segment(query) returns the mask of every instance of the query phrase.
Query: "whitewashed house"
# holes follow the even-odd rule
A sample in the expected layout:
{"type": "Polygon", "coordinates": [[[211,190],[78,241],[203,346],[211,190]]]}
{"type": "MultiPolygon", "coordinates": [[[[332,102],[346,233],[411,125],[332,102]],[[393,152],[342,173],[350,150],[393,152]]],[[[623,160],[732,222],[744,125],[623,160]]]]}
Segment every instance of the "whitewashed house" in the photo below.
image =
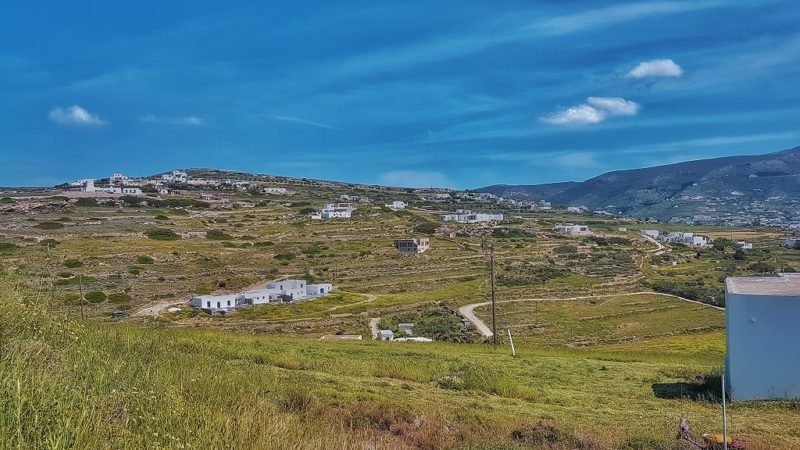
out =
{"type": "Polygon", "coordinates": [[[354,208],[352,203],[327,203],[319,213],[319,219],[345,218],[351,218],[352,214],[354,208]]]}
{"type": "Polygon", "coordinates": [[[751,242],[743,241],[737,241],[736,244],[738,247],[744,250],[751,250],[753,249],[753,245],[751,242]]]}
{"type": "Polygon", "coordinates": [[[384,205],[387,207],[393,210],[400,210],[404,209],[408,206],[405,202],[401,201],[393,201],[392,203],[384,205]]]}
{"type": "Polygon", "coordinates": [[[287,189],[286,188],[274,187],[266,187],[262,189],[262,192],[266,194],[279,195],[283,195],[287,193],[287,189]]]}
{"type": "Polygon", "coordinates": [[[214,295],[201,295],[193,297],[189,303],[192,307],[210,310],[232,310],[240,306],[288,302],[316,298],[330,293],[333,288],[332,284],[327,283],[317,284],[309,284],[304,280],[292,279],[269,282],[266,288],[232,294],[214,295]]]}
{"type": "Polygon", "coordinates": [[[684,232],[672,232],[661,236],[660,235],[660,240],[667,243],[678,243],[698,247],[704,247],[710,244],[713,240],[704,236],[696,235],[694,233],[684,232]]]}
{"type": "Polygon", "coordinates": [[[566,224],[561,224],[554,227],[553,230],[554,232],[572,235],[584,235],[592,233],[587,225],[579,225],[568,223],[566,224]]]}
{"type": "Polygon", "coordinates": [[[169,173],[162,175],[162,180],[166,182],[173,183],[186,183],[188,180],[188,174],[184,171],[174,170],[169,173]]]}
{"type": "Polygon", "coordinates": [[[640,230],[640,235],[650,237],[654,239],[658,239],[660,235],[660,231],[659,230],[651,229],[644,229],[640,230]]]}
{"type": "Polygon", "coordinates": [[[389,330],[379,330],[378,333],[378,339],[382,341],[393,341],[394,339],[394,335],[393,331],[389,330]]]}
{"type": "Polygon", "coordinates": [[[130,180],[130,178],[121,173],[114,173],[109,179],[110,184],[114,185],[118,185],[127,184],[130,180]]]}
{"type": "Polygon", "coordinates": [[[504,214],[475,213],[468,210],[458,210],[453,214],[440,215],[439,219],[444,222],[451,221],[462,223],[476,223],[498,221],[504,220],[504,214]]]}
{"type": "Polygon", "coordinates": [[[429,238],[416,238],[412,239],[401,239],[395,240],[394,246],[401,252],[404,253],[411,253],[416,254],[423,253],[430,248],[430,242],[429,238]]]}
{"type": "Polygon", "coordinates": [[[731,277],[726,280],[726,309],[727,331],[725,373],[728,388],[733,400],[782,399],[800,398],[800,329],[797,322],[800,317],[800,274],[781,274],[777,277],[731,277]]]}

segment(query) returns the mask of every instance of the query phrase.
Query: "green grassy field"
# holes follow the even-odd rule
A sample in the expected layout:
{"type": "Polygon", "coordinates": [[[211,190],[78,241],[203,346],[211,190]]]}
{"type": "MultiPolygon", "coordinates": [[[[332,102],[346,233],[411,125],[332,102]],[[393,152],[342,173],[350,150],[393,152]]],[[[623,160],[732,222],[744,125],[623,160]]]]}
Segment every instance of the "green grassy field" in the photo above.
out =
{"type": "MultiPolygon", "coordinates": [[[[128,326],[54,318],[43,306],[45,300],[18,291],[6,280],[2,287],[2,357],[0,361],[0,444],[5,448],[364,448],[430,448],[453,447],[496,448],[675,448],[672,438],[679,415],[685,413],[696,430],[719,431],[720,406],[715,392],[694,379],[699,374],[718,374],[723,352],[723,333],[711,332],[579,349],[561,348],[546,349],[523,343],[514,359],[505,346],[444,344],[389,344],[377,342],[329,342],[316,339],[139,325],[128,326]]],[[[800,410],[795,403],[737,403],[730,407],[732,433],[747,438],[753,448],[787,448],[800,445],[800,410]]]]}
{"type": "MultiPolygon", "coordinates": [[[[604,217],[570,215],[560,211],[529,213],[495,227],[459,224],[432,236],[432,250],[421,255],[399,255],[391,245],[394,238],[417,236],[414,228],[457,206],[419,203],[413,209],[395,213],[379,205],[398,197],[414,202],[411,193],[366,192],[377,201],[359,205],[352,220],[312,221],[299,212],[304,208],[317,207],[351,188],[299,187],[291,198],[275,199],[243,193],[230,194],[231,200],[259,201],[258,207],[203,210],[89,207],[73,207],[0,217],[0,448],[442,448],[655,449],[682,448],[673,440],[679,415],[686,414],[695,431],[720,431],[719,377],[724,357],[724,315],[720,310],[655,293],[624,295],[660,288],[679,288],[704,300],[718,294],[724,276],[760,273],[765,268],[800,269],[800,252],[779,248],[780,236],[773,231],[697,228],[721,238],[751,240],[757,247],[740,258],[732,251],[671,246],[657,256],[652,245],[637,236],[639,225],[604,217]],[[192,294],[235,292],[282,276],[332,282],[339,292],[313,301],[257,307],[214,318],[185,306],[192,294]],[[494,349],[451,313],[460,306],[489,300],[487,253],[484,243],[495,247],[500,348],[494,349]],[[379,318],[386,328],[411,319],[436,336],[465,343],[386,343],[370,341],[369,318],[379,318]],[[564,221],[590,223],[599,239],[554,235],[552,225],[564,221]],[[180,305],[181,312],[138,316],[137,312],[159,305],[180,305]],[[320,335],[361,334],[365,341],[321,341],[320,335]],[[147,238],[152,229],[168,229],[181,238],[172,241],[147,238]],[[79,283],[95,302],[84,304],[85,320],[80,320],[79,283]],[[519,355],[512,357],[504,339],[507,328],[512,330],[519,355]],[[113,310],[131,311],[132,317],[112,322],[113,310]]],[[[731,431],[755,448],[800,448],[800,409],[797,402],[748,402],[731,404],[731,431]]],[[[487,306],[474,311],[488,323],[487,306]]]]}

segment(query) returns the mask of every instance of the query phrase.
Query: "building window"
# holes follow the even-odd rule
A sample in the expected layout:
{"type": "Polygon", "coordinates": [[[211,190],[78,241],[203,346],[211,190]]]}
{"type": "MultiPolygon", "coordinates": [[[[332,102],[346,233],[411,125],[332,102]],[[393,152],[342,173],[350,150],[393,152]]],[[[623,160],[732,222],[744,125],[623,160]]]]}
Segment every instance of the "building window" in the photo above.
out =
{"type": "Polygon", "coordinates": [[[229,299],[227,302],[227,306],[230,306],[231,304],[229,299]]]}
{"type": "Polygon", "coordinates": [[[217,302],[217,308],[219,309],[221,307],[221,303],[219,302],[217,302]]]}
{"type": "Polygon", "coordinates": [[[211,303],[209,300],[207,303],[207,307],[210,308],[211,308],[211,303]]]}

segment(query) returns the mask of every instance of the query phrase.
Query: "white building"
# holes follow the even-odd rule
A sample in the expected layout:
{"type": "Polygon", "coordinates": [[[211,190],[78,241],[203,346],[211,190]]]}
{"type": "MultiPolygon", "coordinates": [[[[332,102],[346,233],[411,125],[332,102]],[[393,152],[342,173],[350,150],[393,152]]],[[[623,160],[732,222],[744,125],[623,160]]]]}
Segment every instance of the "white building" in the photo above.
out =
{"type": "Polygon", "coordinates": [[[269,194],[278,195],[282,195],[287,193],[287,189],[285,188],[273,187],[266,187],[262,189],[262,193],[269,194]]]}
{"type": "Polygon", "coordinates": [[[475,223],[497,221],[501,221],[505,219],[503,214],[476,213],[467,210],[457,210],[455,214],[440,215],[440,221],[446,222],[447,221],[453,221],[461,223],[475,223]]]}
{"type": "Polygon", "coordinates": [[[413,335],[414,331],[414,323],[398,323],[398,330],[400,333],[404,333],[409,335],[413,335]]]}
{"type": "Polygon", "coordinates": [[[128,183],[130,180],[130,178],[121,173],[114,173],[109,179],[109,180],[112,185],[120,185],[128,183]]]}
{"type": "Polygon", "coordinates": [[[773,399],[782,398],[800,398],[800,329],[798,322],[800,315],[800,274],[781,274],[777,277],[734,277],[726,279],[726,310],[727,328],[726,383],[734,400],[773,399]]]}
{"type": "Polygon", "coordinates": [[[101,194],[114,194],[137,195],[142,195],[142,190],[137,187],[124,187],[113,186],[101,187],[95,185],[95,180],[91,179],[82,180],[83,184],[81,190],[87,192],[101,194]]]}
{"type": "Polygon", "coordinates": [[[306,280],[288,279],[268,283],[266,288],[232,294],[216,295],[202,295],[193,297],[189,302],[190,306],[201,309],[216,310],[231,310],[241,306],[288,302],[319,297],[330,293],[333,288],[332,284],[327,283],[317,284],[307,284],[306,280]]]}
{"type": "Polygon", "coordinates": [[[312,216],[312,218],[328,219],[337,218],[350,218],[352,214],[353,210],[353,203],[329,203],[319,212],[318,217],[312,216]]]}
{"type": "Polygon", "coordinates": [[[378,339],[382,341],[393,341],[394,339],[394,333],[390,330],[379,330],[378,333],[378,339]]]}
{"type": "Polygon", "coordinates": [[[651,229],[643,229],[639,233],[643,236],[647,236],[656,239],[658,239],[660,235],[660,231],[659,230],[651,229]]]}
{"type": "Polygon", "coordinates": [[[695,235],[694,233],[680,232],[672,232],[665,235],[661,235],[660,240],[669,243],[678,243],[693,246],[702,247],[709,245],[714,240],[703,236],[695,235]]]}
{"type": "Polygon", "coordinates": [[[800,240],[795,238],[787,238],[784,243],[785,246],[792,249],[796,249],[800,248],[800,240]]]}
{"type": "Polygon", "coordinates": [[[737,241],[736,244],[738,246],[742,249],[745,250],[752,250],[753,248],[753,244],[749,242],[745,241],[737,241]]]}
{"type": "Polygon", "coordinates": [[[394,201],[390,204],[386,204],[385,206],[393,210],[400,210],[404,209],[408,206],[405,202],[401,201],[394,201]]]}
{"type": "Polygon", "coordinates": [[[554,227],[553,230],[558,233],[562,233],[572,235],[585,235],[591,232],[587,225],[579,225],[568,223],[566,224],[561,224],[554,227]]]}
{"type": "Polygon", "coordinates": [[[574,213],[583,213],[587,211],[587,208],[583,207],[578,207],[570,206],[572,207],[567,207],[567,212],[574,213]]]}
{"type": "Polygon", "coordinates": [[[394,245],[400,252],[405,253],[412,253],[417,254],[422,253],[426,251],[430,248],[430,242],[429,238],[416,238],[414,239],[403,239],[395,240],[394,245]]]}
{"type": "Polygon", "coordinates": [[[169,173],[162,175],[162,180],[166,182],[175,183],[186,183],[188,180],[188,175],[186,172],[178,170],[174,170],[169,173]]]}

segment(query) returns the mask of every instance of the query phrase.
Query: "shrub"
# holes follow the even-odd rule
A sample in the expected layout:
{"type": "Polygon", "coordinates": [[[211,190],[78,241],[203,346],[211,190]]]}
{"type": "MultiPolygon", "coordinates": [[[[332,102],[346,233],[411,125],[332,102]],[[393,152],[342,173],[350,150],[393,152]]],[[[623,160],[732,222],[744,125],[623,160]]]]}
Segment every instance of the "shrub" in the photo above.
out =
{"type": "Polygon", "coordinates": [[[557,254],[576,254],[578,250],[576,246],[572,245],[564,244],[566,245],[560,245],[554,248],[553,252],[557,254]]]}
{"type": "Polygon", "coordinates": [[[61,223],[57,222],[42,222],[34,226],[36,228],[44,230],[54,230],[63,228],[65,226],[61,223]]]}
{"type": "Polygon", "coordinates": [[[72,272],[67,271],[63,271],[58,273],[57,276],[61,278],[70,278],[74,276],[72,272]]]}
{"type": "Polygon", "coordinates": [[[83,266],[84,264],[80,260],[70,258],[72,259],[66,259],[63,263],[64,266],[68,268],[78,268],[83,266]]]}
{"type": "Polygon", "coordinates": [[[128,268],[128,273],[133,274],[131,275],[137,276],[141,273],[141,269],[137,267],[132,266],[128,268]]]}
{"type": "Polygon", "coordinates": [[[155,218],[153,219],[158,220],[169,220],[169,219],[166,215],[162,214],[159,214],[153,217],[155,218]]]}
{"type": "Polygon", "coordinates": [[[416,225],[413,230],[418,233],[426,234],[431,235],[435,233],[438,227],[438,225],[434,223],[430,222],[427,222],[416,225]]]}
{"type": "Polygon", "coordinates": [[[16,203],[16,201],[10,197],[3,197],[1,198],[0,199],[0,204],[9,204],[16,203]]]}
{"type": "Polygon", "coordinates": [[[109,294],[107,298],[109,302],[116,303],[126,303],[131,301],[132,299],[129,294],[122,292],[118,292],[120,293],[115,293],[109,294]]]}
{"type": "Polygon", "coordinates": [[[274,258],[279,260],[286,261],[293,260],[295,257],[295,255],[291,253],[285,252],[283,253],[279,253],[274,256],[274,258]]]}
{"type": "Polygon", "coordinates": [[[76,201],[75,206],[82,207],[95,207],[99,206],[99,204],[95,198],[88,197],[86,198],[81,198],[76,201]]]}
{"type": "Polygon", "coordinates": [[[230,240],[234,238],[230,235],[220,230],[209,230],[206,234],[206,238],[210,240],[230,240]]]}
{"type": "Polygon", "coordinates": [[[151,257],[146,255],[142,255],[137,257],[137,261],[136,259],[137,264],[154,264],[154,259],[151,257]]]}
{"type": "Polygon", "coordinates": [[[9,242],[0,242],[0,254],[6,254],[11,253],[15,251],[20,248],[17,245],[9,242]]]}
{"type": "Polygon", "coordinates": [[[149,230],[145,233],[148,238],[155,240],[161,240],[165,241],[174,240],[180,240],[180,236],[173,231],[169,229],[163,228],[158,228],[149,230]]]}
{"type": "Polygon", "coordinates": [[[43,240],[39,242],[39,245],[43,246],[47,246],[54,247],[60,244],[60,242],[54,239],[49,238],[43,240]]]}
{"type": "Polygon", "coordinates": [[[88,292],[84,295],[84,299],[90,303],[99,303],[104,301],[108,298],[105,293],[101,291],[92,291],[88,292]]]}

